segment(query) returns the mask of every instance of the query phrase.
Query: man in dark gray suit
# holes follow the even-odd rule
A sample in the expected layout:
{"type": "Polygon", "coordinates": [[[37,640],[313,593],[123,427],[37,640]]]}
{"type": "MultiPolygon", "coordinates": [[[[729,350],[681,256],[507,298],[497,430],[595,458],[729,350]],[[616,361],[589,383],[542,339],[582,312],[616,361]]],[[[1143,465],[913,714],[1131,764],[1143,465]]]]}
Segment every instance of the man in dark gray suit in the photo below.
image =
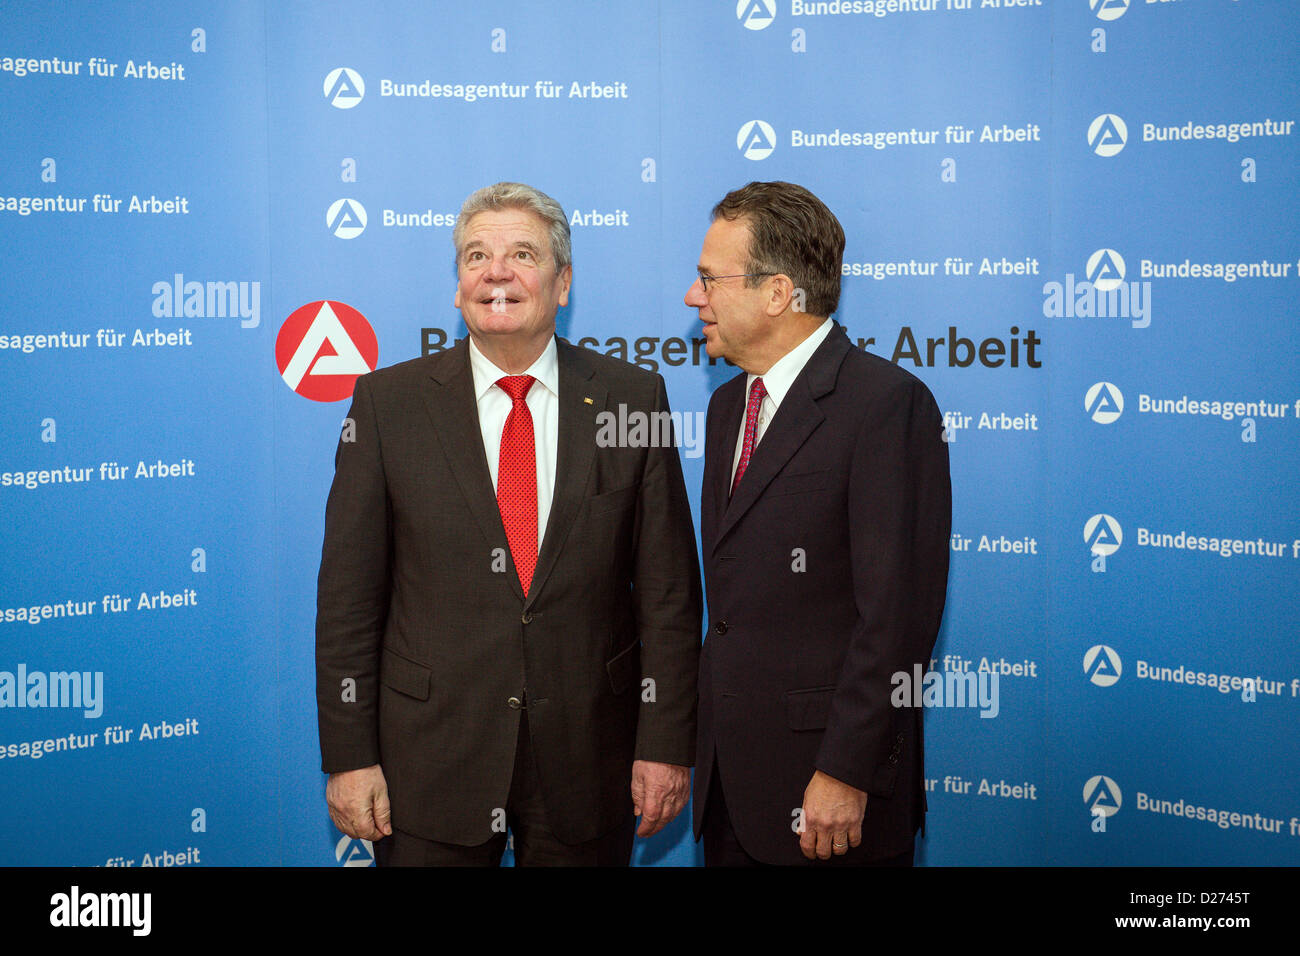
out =
{"type": "Polygon", "coordinates": [[[358,378],[349,415],[356,439],[340,441],[328,504],[318,593],[316,694],[330,818],[350,836],[374,840],[380,865],[494,865],[500,862],[509,825],[518,864],[627,864],[636,814],[644,837],[666,826],[686,802],[693,759],[701,601],[694,533],[676,447],[606,447],[597,440],[600,412],[668,413],[662,377],[557,339],[554,319],[572,283],[568,221],[560,205],[530,186],[501,182],[469,196],[453,232],[459,279],[455,300],[470,336],[450,349],[358,378]]]}
{"type": "Polygon", "coordinates": [[[744,371],[715,391],[708,410],[701,515],[703,555],[710,624],[701,662],[698,760],[693,811],[708,866],[812,863],[909,865],[925,808],[921,711],[890,706],[894,675],[928,665],[945,602],[951,510],[947,446],[941,439],[941,414],[928,389],[909,372],[853,346],[831,317],[838,307],[844,232],[833,214],[813,193],[792,183],[752,183],[729,194],[715,208],[686,304],[699,310],[710,357],[725,357],[744,371]]]}

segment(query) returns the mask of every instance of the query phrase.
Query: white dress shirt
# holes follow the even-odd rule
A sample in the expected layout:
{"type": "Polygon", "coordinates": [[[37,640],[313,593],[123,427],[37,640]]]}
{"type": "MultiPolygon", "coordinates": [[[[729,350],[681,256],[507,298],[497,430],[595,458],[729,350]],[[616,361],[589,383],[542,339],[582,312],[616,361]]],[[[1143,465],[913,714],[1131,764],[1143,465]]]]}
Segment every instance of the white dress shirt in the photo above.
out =
{"type": "MultiPolygon", "coordinates": [[[[745,408],[747,412],[749,398],[755,379],[762,378],[766,393],[760,406],[754,444],[756,449],[773,417],[793,383],[815,351],[829,334],[833,326],[833,320],[829,317],[797,346],[783,356],[763,376],[748,374],[746,383],[745,408]]],[[[746,416],[742,415],[731,472],[733,485],[736,471],[743,451],[746,416]]]]}
{"type": "MultiPolygon", "coordinates": [[[[536,378],[525,399],[533,421],[536,458],[538,533],[539,552],[544,537],[555,485],[558,444],[558,364],[556,343],[553,335],[544,352],[524,373],[536,378]]],[[[513,400],[495,383],[511,373],[504,372],[481,353],[471,337],[469,342],[470,362],[482,437],[493,489],[497,487],[501,439],[506,420],[513,407],[513,400]]]]}

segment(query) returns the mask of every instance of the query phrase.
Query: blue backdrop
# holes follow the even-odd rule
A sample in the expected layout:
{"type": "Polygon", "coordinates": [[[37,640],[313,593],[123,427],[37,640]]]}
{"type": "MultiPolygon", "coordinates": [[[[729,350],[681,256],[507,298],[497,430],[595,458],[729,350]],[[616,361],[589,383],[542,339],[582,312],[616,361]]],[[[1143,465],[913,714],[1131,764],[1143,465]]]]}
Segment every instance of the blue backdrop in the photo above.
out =
{"type": "MultiPolygon", "coordinates": [[[[6,3],[0,11],[0,368],[9,387],[0,407],[0,784],[7,799],[0,863],[369,865],[371,847],[341,836],[326,817],[314,718],[314,589],[334,447],[358,365],[388,365],[447,346],[466,332],[455,310],[451,222],[468,192],[504,178],[538,185],[573,213],[574,288],[560,334],[663,373],[674,409],[701,420],[710,392],[735,371],[704,356],[695,312],[683,305],[713,202],[753,178],[804,183],[840,217],[848,237],[839,319],[855,340],[921,376],[947,413],[954,488],[953,573],[933,671],[997,673],[995,706],[935,706],[927,716],[929,819],[918,861],[949,864],[1294,864],[1300,861],[1300,655],[1297,326],[1300,12],[1290,3],[1132,0],[732,0],[607,3],[250,2],[6,3]]],[[[635,852],[639,864],[698,863],[686,816],[635,852]]],[[[693,506],[698,507],[702,444],[680,448],[693,506]]]]}

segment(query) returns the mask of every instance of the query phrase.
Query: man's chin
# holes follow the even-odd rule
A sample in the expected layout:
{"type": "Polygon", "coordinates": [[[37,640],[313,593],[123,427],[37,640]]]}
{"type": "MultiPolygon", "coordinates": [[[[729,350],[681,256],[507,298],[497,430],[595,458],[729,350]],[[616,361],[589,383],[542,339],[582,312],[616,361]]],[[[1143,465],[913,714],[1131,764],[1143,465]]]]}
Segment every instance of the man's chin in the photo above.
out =
{"type": "Polygon", "coordinates": [[[507,311],[502,312],[490,310],[476,315],[475,326],[480,334],[486,336],[508,336],[518,333],[523,328],[524,324],[522,317],[512,315],[507,311]]]}
{"type": "Polygon", "coordinates": [[[711,358],[715,359],[723,357],[723,350],[717,334],[716,325],[708,324],[703,327],[701,334],[704,340],[706,354],[711,358]]]}

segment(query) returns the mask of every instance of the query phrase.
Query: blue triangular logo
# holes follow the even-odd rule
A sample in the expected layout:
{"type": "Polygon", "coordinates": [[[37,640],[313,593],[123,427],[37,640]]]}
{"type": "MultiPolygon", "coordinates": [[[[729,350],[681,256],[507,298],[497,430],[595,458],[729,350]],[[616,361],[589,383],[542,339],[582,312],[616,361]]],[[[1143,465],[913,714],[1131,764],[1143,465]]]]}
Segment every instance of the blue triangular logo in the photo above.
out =
{"type": "Polygon", "coordinates": [[[345,201],[330,226],[331,231],[336,232],[343,228],[365,228],[360,219],[356,215],[350,202],[345,201]]]}
{"type": "Polygon", "coordinates": [[[1123,275],[1109,253],[1104,251],[1093,273],[1089,278],[1095,284],[1098,280],[1107,279],[1122,279],[1123,275]]]}
{"type": "Polygon", "coordinates": [[[1110,115],[1107,115],[1091,144],[1094,148],[1099,146],[1124,145],[1124,138],[1115,125],[1110,115]]]}
{"type": "Polygon", "coordinates": [[[769,141],[764,134],[760,125],[755,123],[751,132],[751,135],[744,148],[744,152],[748,153],[751,149],[774,149],[774,144],[769,141]]]}
{"type": "Polygon", "coordinates": [[[1118,545],[1106,521],[1103,518],[1098,524],[1090,544],[1094,548],[1100,545],[1118,545]]]}
{"type": "Polygon", "coordinates": [[[1091,678],[1098,676],[1119,676],[1110,661],[1109,656],[1104,649],[1099,651],[1087,676],[1091,678]]]}
{"type": "Polygon", "coordinates": [[[1109,389],[1104,387],[1099,391],[1092,408],[1088,411],[1094,415],[1100,412],[1118,411],[1118,405],[1114,401],[1109,389]]]}
{"type": "Polygon", "coordinates": [[[347,72],[340,72],[339,76],[330,92],[330,101],[333,102],[340,96],[351,98],[360,98],[362,94],[352,82],[347,72]]]}

